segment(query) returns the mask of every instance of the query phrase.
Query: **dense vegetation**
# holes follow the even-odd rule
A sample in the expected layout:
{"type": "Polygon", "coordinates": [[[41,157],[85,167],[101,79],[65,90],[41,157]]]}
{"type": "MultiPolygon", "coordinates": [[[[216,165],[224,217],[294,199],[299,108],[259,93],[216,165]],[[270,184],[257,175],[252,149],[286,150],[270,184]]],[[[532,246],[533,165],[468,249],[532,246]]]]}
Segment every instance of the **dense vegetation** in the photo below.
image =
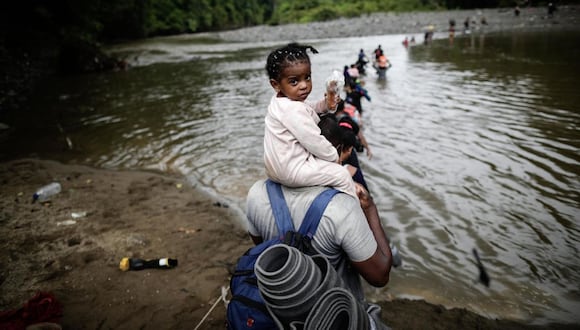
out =
{"type": "MultiPolygon", "coordinates": [[[[5,0],[0,2],[0,69],[3,74],[0,78],[0,119],[7,109],[16,108],[33,85],[36,78],[48,73],[73,73],[112,69],[118,66],[120,62],[107,56],[100,51],[102,43],[164,35],[223,30],[262,24],[274,25],[298,22],[324,21],[342,17],[353,17],[375,12],[484,8],[514,6],[516,2],[533,6],[546,4],[548,0],[347,0],[48,0],[5,0]]],[[[566,2],[574,3],[580,0],[556,1],[560,4],[566,2]]]]}
{"type": "Polygon", "coordinates": [[[486,8],[504,6],[512,6],[513,0],[299,0],[295,1],[291,0],[280,0],[278,3],[269,22],[272,24],[279,24],[297,22],[321,21],[333,19],[340,17],[354,17],[375,12],[398,12],[424,10],[451,9],[458,8],[466,9],[475,8],[486,8]]]}
{"type": "Polygon", "coordinates": [[[176,34],[229,29],[262,24],[279,24],[327,20],[343,17],[351,17],[374,12],[397,11],[430,10],[458,8],[480,8],[504,6],[513,6],[513,0],[49,0],[29,0],[13,1],[7,0],[2,2],[0,10],[0,56],[9,49],[19,49],[31,56],[43,51],[48,56],[55,52],[73,71],[96,69],[85,63],[87,57],[93,57],[100,43],[121,40],[176,34]]]}
{"type": "MultiPolygon", "coordinates": [[[[48,0],[5,0],[0,3],[0,68],[5,74],[0,81],[0,113],[12,95],[21,95],[20,91],[27,88],[34,75],[46,72],[81,72],[111,69],[119,63],[105,56],[99,49],[102,43],[164,35],[231,29],[262,24],[279,24],[328,20],[340,17],[352,17],[375,12],[480,8],[504,6],[513,6],[515,0],[48,0]]],[[[530,5],[543,5],[545,1],[530,1],[530,5]]]]}

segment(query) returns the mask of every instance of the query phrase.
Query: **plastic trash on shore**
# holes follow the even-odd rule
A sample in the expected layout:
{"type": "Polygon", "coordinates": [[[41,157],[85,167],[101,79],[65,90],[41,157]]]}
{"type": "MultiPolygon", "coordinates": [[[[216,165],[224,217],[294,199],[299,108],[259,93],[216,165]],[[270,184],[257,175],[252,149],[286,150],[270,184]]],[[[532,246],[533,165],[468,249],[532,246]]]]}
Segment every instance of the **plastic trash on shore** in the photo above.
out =
{"type": "Polygon", "coordinates": [[[178,263],[177,259],[167,258],[163,258],[147,260],[138,258],[134,258],[124,257],[120,262],[119,266],[120,270],[125,271],[132,270],[155,269],[171,269],[177,267],[178,263]]]}
{"type": "Polygon", "coordinates": [[[45,202],[51,199],[51,197],[61,192],[62,187],[61,187],[60,183],[56,182],[53,182],[40,188],[33,194],[33,202],[45,202]]]}
{"type": "Polygon", "coordinates": [[[77,223],[75,220],[63,220],[65,221],[60,221],[55,224],[58,226],[66,226],[73,225],[77,223]]]}
{"type": "Polygon", "coordinates": [[[73,219],[77,219],[86,217],[88,213],[86,211],[82,211],[80,212],[72,212],[71,214],[71,218],[73,219]]]}

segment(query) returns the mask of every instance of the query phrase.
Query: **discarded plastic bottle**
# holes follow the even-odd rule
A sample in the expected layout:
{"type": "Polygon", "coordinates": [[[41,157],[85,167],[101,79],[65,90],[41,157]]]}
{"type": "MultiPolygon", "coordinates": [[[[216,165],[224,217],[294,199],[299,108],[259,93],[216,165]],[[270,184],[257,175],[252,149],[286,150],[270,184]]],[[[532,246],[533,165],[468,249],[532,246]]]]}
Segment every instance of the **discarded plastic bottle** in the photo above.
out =
{"type": "Polygon", "coordinates": [[[60,183],[56,182],[53,182],[40,188],[33,194],[33,202],[43,202],[47,201],[53,196],[61,192],[61,187],[60,183]]]}
{"type": "Polygon", "coordinates": [[[154,268],[161,269],[168,269],[176,267],[178,263],[177,259],[165,258],[147,260],[136,258],[129,258],[125,257],[120,261],[119,267],[122,271],[150,269],[154,268]]]}

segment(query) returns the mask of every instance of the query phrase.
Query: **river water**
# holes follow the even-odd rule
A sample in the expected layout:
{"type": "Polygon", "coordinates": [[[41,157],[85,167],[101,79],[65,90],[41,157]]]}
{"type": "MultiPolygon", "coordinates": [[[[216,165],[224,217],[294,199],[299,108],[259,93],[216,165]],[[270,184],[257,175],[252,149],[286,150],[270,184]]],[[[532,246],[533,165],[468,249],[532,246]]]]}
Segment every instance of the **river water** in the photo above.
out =
{"type": "MultiPolygon", "coordinates": [[[[380,43],[393,65],[382,82],[370,68],[365,82],[372,101],[363,100],[364,131],[374,155],[372,160],[361,154],[362,167],[382,217],[385,230],[403,253],[404,267],[393,270],[390,284],[385,289],[368,289],[371,300],[396,297],[419,298],[450,307],[466,307],[487,316],[528,321],[533,323],[562,322],[580,323],[580,195],[580,94],[579,35],[576,31],[459,35],[452,44],[442,35],[430,45],[418,44],[407,49],[400,44],[404,36],[395,35],[308,41],[321,52],[312,56],[314,89],[311,99],[322,98],[324,78],[331,72],[355,61],[361,47],[370,55],[380,43]],[[477,250],[491,279],[489,288],[481,284],[472,249],[477,250]]],[[[262,158],[263,120],[272,91],[263,68],[268,52],[282,43],[223,43],[190,35],[146,40],[114,46],[110,51],[126,56],[133,66],[129,71],[61,78],[46,81],[34,96],[32,113],[23,118],[28,129],[18,135],[18,153],[105,168],[124,169],[148,169],[182,175],[193,185],[224,200],[243,217],[246,194],[253,181],[264,177],[262,158]],[[64,142],[67,135],[72,149],[64,142]]]]}

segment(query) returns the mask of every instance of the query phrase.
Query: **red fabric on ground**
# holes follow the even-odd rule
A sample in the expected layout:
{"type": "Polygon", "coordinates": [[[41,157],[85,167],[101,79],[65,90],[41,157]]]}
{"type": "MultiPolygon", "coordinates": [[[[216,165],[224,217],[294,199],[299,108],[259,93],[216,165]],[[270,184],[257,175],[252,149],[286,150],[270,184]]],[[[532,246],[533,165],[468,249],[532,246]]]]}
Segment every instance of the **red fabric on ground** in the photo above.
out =
{"type": "Polygon", "coordinates": [[[62,306],[56,299],[52,293],[40,292],[24,304],[22,308],[0,312],[0,329],[13,330],[19,330],[24,329],[29,325],[44,322],[50,322],[59,324],[63,313],[62,306]]]}

